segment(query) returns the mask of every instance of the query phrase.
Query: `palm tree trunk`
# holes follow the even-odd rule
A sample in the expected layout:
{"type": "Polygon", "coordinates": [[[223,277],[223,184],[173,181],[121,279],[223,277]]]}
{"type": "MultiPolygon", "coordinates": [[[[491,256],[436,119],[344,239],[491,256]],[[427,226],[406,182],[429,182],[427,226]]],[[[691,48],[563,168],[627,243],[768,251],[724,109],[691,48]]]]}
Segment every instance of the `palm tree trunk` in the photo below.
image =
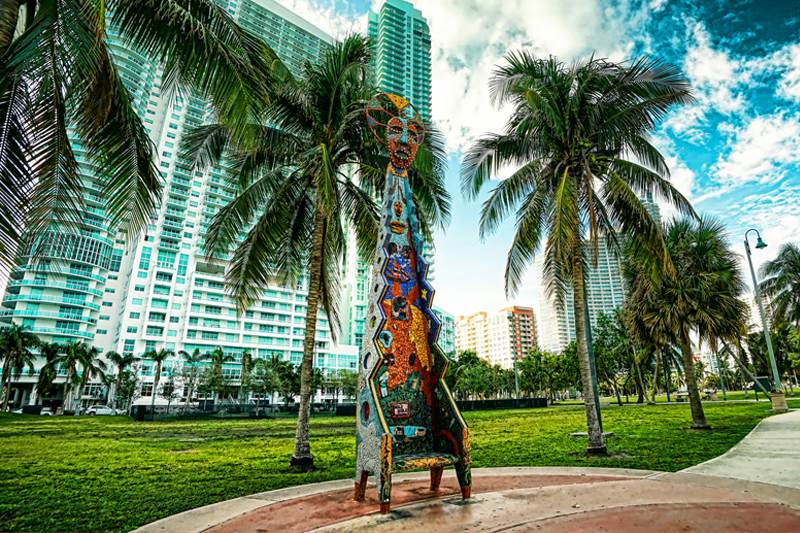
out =
{"type": "Polygon", "coordinates": [[[653,378],[653,383],[651,393],[651,403],[654,404],[656,403],[656,396],[658,380],[659,371],[660,367],[660,357],[656,351],[655,358],[655,366],[653,378]]]}
{"type": "Polygon", "coordinates": [[[291,463],[293,468],[303,471],[307,471],[314,468],[310,447],[309,425],[310,407],[310,402],[312,391],[313,365],[316,326],[319,300],[322,268],[325,223],[323,211],[318,206],[315,218],[315,223],[311,255],[309,263],[309,285],[305,325],[304,350],[301,366],[300,381],[300,403],[296,431],[295,448],[291,463]]]}
{"type": "Polygon", "coordinates": [[[641,404],[644,403],[645,393],[645,386],[643,377],[642,373],[641,362],[637,358],[635,361],[636,378],[637,398],[637,404],[641,404]]]}
{"type": "Polygon", "coordinates": [[[586,320],[584,303],[585,299],[582,256],[579,237],[576,237],[576,243],[573,260],[573,293],[574,299],[573,304],[575,320],[577,352],[582,384],[582,390],[587,422],[588,442],[587,453],[596,454],[605,454],[607,450],[603,438],[594,392],[592,382],[586,332],[586,320]]]}
{"type": "Polygon", "coordinates": [[[154,379],[151,400],[151,415],[154,420],[155,413],[154,409],[154,405],[156,397],[156,393],[158,384],[160,377],[160,363],[157,363],[156,367],[156,371],[154,375],[154,379]]]}
{"type": "Polygon", "coordinates": [[[9,379],[11,371],[9,364],[9,359],[7,355],[3,365],[2,376],[0,379],[0,386],[2,387],[2,391],[0,391],[0,400],[2,407],[0,407],[0,412],[5,412],[7,407],[8,399],[10,392],[10,386],[9,379]]]}
{"type": "Polygon", "coordinates": [[[681,331],[679,336],[680,348],[684,365],[684,373],[692,416],[692,429],[711,429],[705,417],[697,384],[694,373],[694,366],[690,339],[687,331],[681,331]]]}

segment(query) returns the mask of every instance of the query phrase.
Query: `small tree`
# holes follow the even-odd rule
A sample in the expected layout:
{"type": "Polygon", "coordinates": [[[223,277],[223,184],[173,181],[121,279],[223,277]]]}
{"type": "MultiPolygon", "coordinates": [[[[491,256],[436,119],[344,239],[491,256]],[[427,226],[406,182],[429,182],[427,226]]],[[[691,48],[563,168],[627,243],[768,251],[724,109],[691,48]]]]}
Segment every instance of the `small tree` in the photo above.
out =
{"type": "Polygon", "coordinates": [[[339,382],[341,387],[342,393],[346,399],[353,399],[356,395],[358,391],[358,376],[357,372],[345,369],[339,369],[339,382]]]}
{"type": "Polygon", "coordinates": [[[257,359],[254,363],[253,369],[249,378],[250,384],[250,389],[256,396],[256,406],[255,415],[258,416],[260,410],[261,398],[263,396],[270,395],[280,388],[280,379],[276,372],[265,359],[257,359]]]}
{"type": "Polygon", "coordinates": [[[181,393],[177,389],[174,379],[171,375],[168,380],[166,380],[162,386],[161,391],[162,397],[166,399],[168,403],[167,408],[167,414],[169,414],[170,410],[171,403],[175,400],[181,397],[181,393]]]}
{"type": "Polygon", "coordinates": [[[123,370],[118,376],[115,389],[115,402],[119,405],[124,406],[125,410],[129,410],[130,406],[139,394],[139,380],[135,369],[133,370],[123,370]]]}

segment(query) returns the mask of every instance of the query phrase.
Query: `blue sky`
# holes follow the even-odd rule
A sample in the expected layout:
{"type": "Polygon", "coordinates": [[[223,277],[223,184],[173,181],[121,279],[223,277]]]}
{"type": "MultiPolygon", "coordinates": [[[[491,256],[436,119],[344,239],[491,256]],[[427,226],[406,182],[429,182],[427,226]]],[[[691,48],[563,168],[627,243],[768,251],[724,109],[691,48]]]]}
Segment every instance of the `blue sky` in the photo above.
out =
{"type": "MultiPolygon", "coordinates": [[[[435,281],[437,304],[458,315],[479,310],[493,311],[506,305],[502,278],[506,252],[511,236],[510,223],[484,242],[478,241],[477,224],[480,202],[466,202],[460,197],[458,171],[460,152],[474,135],[502,128],[505,112],[491,107],[486,83],[492,70],[508,49],[529,48],[542,55],[553,54],[567,61],[592,54],[619,60],[647,53],[679,65],[692,81],[698,102],[674,111],[654,134],[656,144],[667,157],[674,183],[694,204],[699,212],[719,217],[728,227],[732,247],[742,254],[742,233],[749,227],[759,227],[770,246],[756,255],[757,265],[775,255],[780,243],[800,239],[800,2],[796,0],[685,1],[652,0],[612,2],[569,0],[414,0],[428,20],[432,30],[433,118],[446,133],[451,154],[447,180],[454,202],[452,223],[435,237],[437,249],[435,281]]],[[[353,30],[364,31],[367,11],[380,5],[380,0],[279,0],[336,37],[353,30]]],[[[532,271],[521,292],[509,302],[537,307],[539,281],[532,271]]]]}

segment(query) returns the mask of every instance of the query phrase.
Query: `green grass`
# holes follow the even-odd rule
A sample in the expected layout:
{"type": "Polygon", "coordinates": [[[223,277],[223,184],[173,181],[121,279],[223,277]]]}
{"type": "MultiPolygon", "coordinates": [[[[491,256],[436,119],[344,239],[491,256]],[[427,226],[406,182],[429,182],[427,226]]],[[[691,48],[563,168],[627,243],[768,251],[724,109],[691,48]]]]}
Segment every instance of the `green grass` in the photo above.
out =
{"type": "MultiPolygon", "coordinates": [[[[352,418],[318,418],[313,420],[312,447],[319,470],[308,474],[291,474],[286,467],[293,449],[294,421],[290,419],[165,422],[135,422],[125,417],[43,417],[2,415],[0,421],[0,531],[126,531],[159,518],[188,509],[239,496],[299,484],[354,476],[354,422],[352,418]]],[[[715,430],[708,432],[689,431],[689,406],[636,406],[603,409],[604,425],[615,434],[609,441],[610,458],[589,458],[583,454],[585,441],[569,438],[568,433],[586,428],[581,406],[566,406],[535,410],[473,412],[464,414],[473,431],[473,459],[475,467],[528,465],[623,467],[675,471],[720,455],[748,433],[760,419],[770,414],[768,402],[754,403],[706,404],[707,417],[715,430]]]]}

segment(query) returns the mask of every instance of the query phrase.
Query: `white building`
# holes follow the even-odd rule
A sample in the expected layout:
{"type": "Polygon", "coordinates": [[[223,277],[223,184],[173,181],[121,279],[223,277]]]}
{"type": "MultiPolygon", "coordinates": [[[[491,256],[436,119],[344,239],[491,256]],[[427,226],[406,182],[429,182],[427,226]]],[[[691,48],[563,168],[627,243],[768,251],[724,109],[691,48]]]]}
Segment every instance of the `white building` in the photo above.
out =
{"type": "Polygon", "coordinates": [[[505,368],[513,368],[515,357],[518,361],[537,346],[536,332],[533,309],[525,307],[512,306],[501,310],[496,313],[490,315],[485,312],[479,312],[472,315],[459,317],[456,323],[456,348],[458,352],[469,350],[474,351],[476,355],[493,365],[497,364],[505,368]]]}
{"type": "MultiPolygon", "coordinates": [[[[224,262],[206,260],[202,241],[213,215],[235,195],[235,185],[220,168],[199,172],[179,154],[181,139],[192,128],[214,120],[208,102],[191,91],[168,99],[161,94],[162,66],[124,44],[110,26],[109,39],[114,61],[157,150],[157,164],[164,182],[163,204],[140,240],[131,244],[110,234],[95,177],[80,145],[74,145],[84,179],[88,207],[82,221],[81,236],[53,231],[43,237],[46,259],[36,265],[24,262],[11,273],[0,319],[25,325],[47,342],[87,341],[104,352],[111,350],[138,355],[160,349],[210,352],[219,346],[236,360],[224,364],[224,374],[235,382],[240,375],[240,355],[246,351],[259,358],[276,356],[298,365],[302,357],[307,292],[304,281],[295,286],[269,286],[261,300],[240,316],[224,288],[224,262]]],[[[272,0],[227,0],[225,6],[243,27],[262,37],[293,71],[305,60],[318,60],[334,39],[272,0]]],[[[324,313],[317,323],[315,366],[328,371],[339,369],[355,370],[360,340],[348,323],[340,344],[333,343],[324,313]]],[[[343,277],[350,293],[357,293],[370,274],[351,260],[353,268],[346,268],[343,277]]],[[[39,368],[31,375],[23,375],[15,386],[16,403],[27,403],[39,368]]],[[[143,392],[147,392],[153,365],[145,359],[140,366],[143,392]]],[[[165,362],[165,378],[180,364],[178,360],[165,362]]],[[[349,309],[350,298],[341,313],[345,320],[359,311],[349,309]]]]}

